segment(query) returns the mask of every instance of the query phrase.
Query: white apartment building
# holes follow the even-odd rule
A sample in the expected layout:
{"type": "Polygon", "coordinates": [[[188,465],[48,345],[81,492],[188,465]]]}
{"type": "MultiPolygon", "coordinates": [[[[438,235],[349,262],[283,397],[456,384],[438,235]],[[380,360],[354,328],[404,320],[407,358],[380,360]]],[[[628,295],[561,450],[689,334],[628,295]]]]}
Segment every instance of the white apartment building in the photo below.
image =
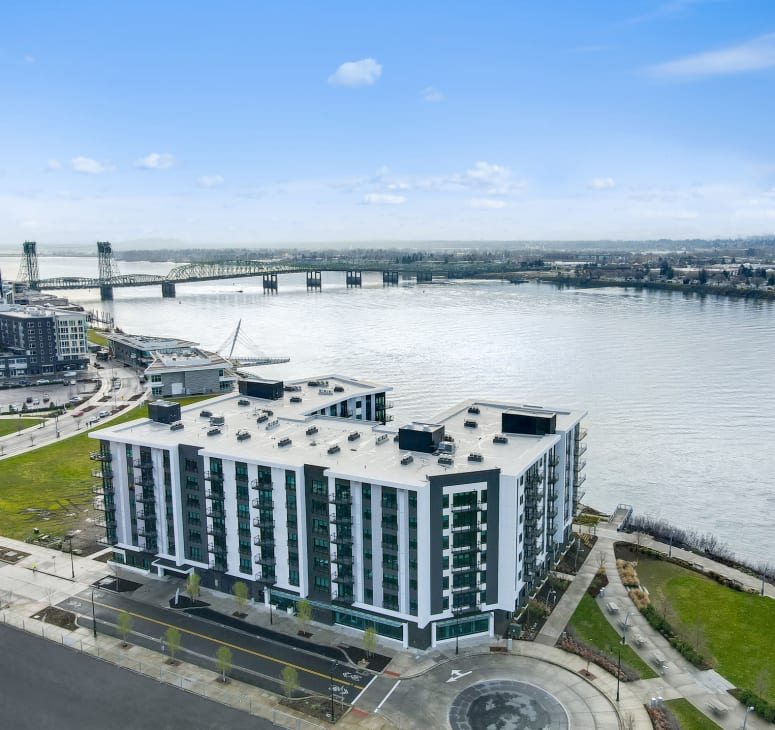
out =
{"type": "Polygon", "coordinates": [[[387,387],[334,375],[285,383],[262,380],[240,381],[240,392],[181,409],[176,403],[157,402],[149,405],[149,417],[90,433],[101,444],[91,457],[101,465],[95,472],[107,538],[119,559],[139,569],[182,576],[196,569],[204,585],[228,592],[237,580],[249,584],[253,596],[286,609],[304,597],[312,603],[316,620],[362,629],[373,625],[379,634],[413,647],[426,648],[459,635],[502,633],[514,613],[538,587],[570,538],[572,520],[584,478],[584,412],[470,399],[426,422],[394,427],[390,422],[387,387]]]}

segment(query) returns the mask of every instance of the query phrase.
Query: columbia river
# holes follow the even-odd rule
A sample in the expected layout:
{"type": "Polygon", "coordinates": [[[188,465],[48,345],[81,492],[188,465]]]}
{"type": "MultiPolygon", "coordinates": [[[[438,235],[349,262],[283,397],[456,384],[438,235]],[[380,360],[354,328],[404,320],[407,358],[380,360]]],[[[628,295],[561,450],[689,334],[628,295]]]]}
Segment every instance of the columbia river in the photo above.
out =
{"type": "MultiPolygon", "coordinates": [[[[715,534],[741,558],[775,564],[775,531],[769,521],[775,513],[775,335],[775,303],[623,289],[573,290],[532,283],[517,286],[498,282],[440,282],[383,287],[380,275],[365,273],[363,289],[346,289],[343,274],[323,273],[323,292],[307,292],[302,274],[280,276],[278,295],[264,295],[258,278],[178,285],[176,299],[162,299],[159,286],[116,290],[114,302],[100,302],[98,291],[63,292],[86,308],[110,312],[125,332],[172,336],[199,341],[204,348],[217,349],[242,318],[242,329],[265,353],[291,356],[289,364],[256,369],[259,374],[286,378],[339,373],[394,385],[395,425],[413,418],[430,419],[439,411],[467,397],[491,397],[509,401],[588,410],[586,503],[608,512],[621,502],[633,505],[636,512],[662,517],[679,526],[715,534]]],[[[97,275],[96,258],[40,258],[41,277],[97,275]]],[[[164,273],[174,265],[118,262],[122,273],[164,273]]],[[[18,270],[18,257],[0,257],[3,276],[13,278],[18,270]]]]}

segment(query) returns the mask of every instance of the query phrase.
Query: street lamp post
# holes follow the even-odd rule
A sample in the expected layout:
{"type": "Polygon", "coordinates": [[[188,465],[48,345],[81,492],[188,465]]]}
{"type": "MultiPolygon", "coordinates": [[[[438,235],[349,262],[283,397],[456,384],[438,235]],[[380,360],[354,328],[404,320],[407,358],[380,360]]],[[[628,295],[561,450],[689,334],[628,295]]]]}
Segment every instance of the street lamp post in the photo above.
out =
{"type": "Polygon", "coordinates": [[[748,716],[750,712],[751,712],[755,709],[752,705],[746,708],[746,709],[743,726],[742,725],[742,730],[746,730],[748,716]]]}
{"type": "Polygon", "coordinates": [[[331,668],[330,678],[331,684],[331,718],[332,722],[335,722],[335,715],[334,692],[334,672],[338,663],[335,659],[332,663],[331,668]]]}
{"type": "Polygon", "coordinates": [[[94,592],[92,589],[91,594],[92,611],[93,619],[93,635],[96,640],[97,637],[97,632],[96,617],[94,599],[94,592]]]}
{"type": "Polygon", "coordinates": [[[74,567],[73,550],[73,544],[72,542],[73,538],[73,534],[69,534],[64,537],[69,541],[69,549],[71,561],[71,577],[74,582],[75,579],[74,567]]]}
{"type": "Polygon", "coordinates": [[[626,614],[623,624],[622,644],[626,646],[626,634],[628,627],[628,622],[632,612],[628,611],[626,614]]]}
{"type": "Polygon", "coordinates": [[[619,643],[618,648],[617,678],[616,701],[618,704],[620,700],[620,686],[621,664],[621,645],[619,643]]]}

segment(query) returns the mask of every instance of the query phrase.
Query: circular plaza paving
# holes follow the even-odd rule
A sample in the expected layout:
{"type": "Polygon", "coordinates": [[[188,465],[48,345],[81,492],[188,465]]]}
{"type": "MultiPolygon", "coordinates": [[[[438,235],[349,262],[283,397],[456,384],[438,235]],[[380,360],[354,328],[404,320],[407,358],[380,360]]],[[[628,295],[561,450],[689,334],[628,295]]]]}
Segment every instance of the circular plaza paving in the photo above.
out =
{"type": "Polygon", "coordinates": [[[607,698],[594,686],[574,672],[553,664],[529,657],[508,655],[469,655],[443,664],[415,678],[403,680],[390,696],[384,708],[385,713],[404,727],[431,728],[447,728],[459,730],[619,730],[617,712],[607,698]]]}

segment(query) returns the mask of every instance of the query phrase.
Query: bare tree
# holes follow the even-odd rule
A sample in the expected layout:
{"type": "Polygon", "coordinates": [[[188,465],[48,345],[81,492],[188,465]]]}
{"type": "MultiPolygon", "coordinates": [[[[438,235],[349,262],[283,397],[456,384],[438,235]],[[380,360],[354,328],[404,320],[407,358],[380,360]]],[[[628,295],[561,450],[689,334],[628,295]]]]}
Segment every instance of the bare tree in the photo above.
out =
{"type": "Polygon", "coordinates": [[[231,669],[233,665],[232,660],[232,651],[227,647],[222,645],[218,647],[216,654],[216,660],[218,672],[221,674],[221,681],[226,684],[227,680],[227,674],[231,669]]]}
{"type": "Polygon", "coordinates": [[[283,669],[281,674],[282,678],[283,689],[287,697],[290,699],[298,688],[299,686],[298,673],[296,669],[290,666],[285,666],[283,669]]]}

